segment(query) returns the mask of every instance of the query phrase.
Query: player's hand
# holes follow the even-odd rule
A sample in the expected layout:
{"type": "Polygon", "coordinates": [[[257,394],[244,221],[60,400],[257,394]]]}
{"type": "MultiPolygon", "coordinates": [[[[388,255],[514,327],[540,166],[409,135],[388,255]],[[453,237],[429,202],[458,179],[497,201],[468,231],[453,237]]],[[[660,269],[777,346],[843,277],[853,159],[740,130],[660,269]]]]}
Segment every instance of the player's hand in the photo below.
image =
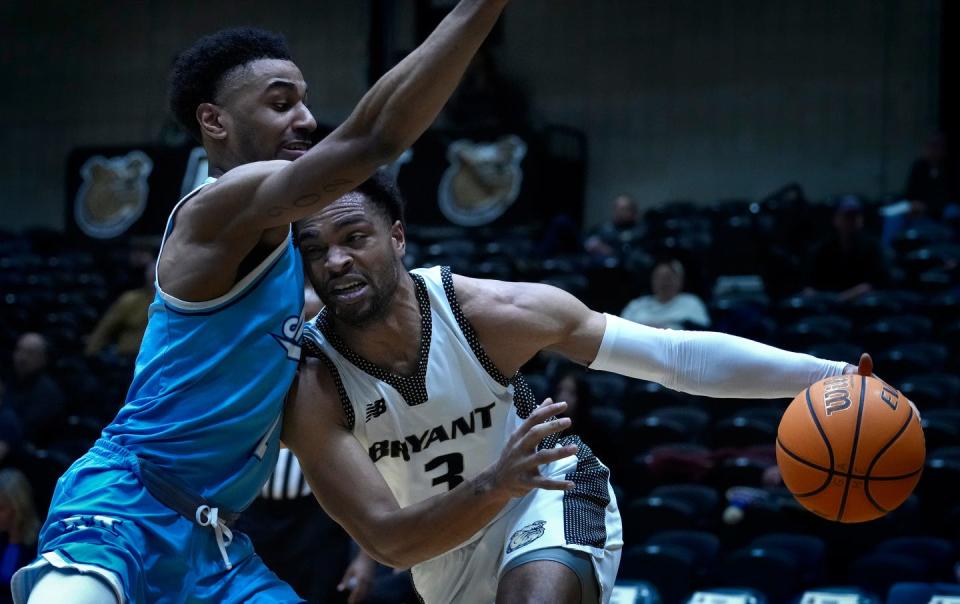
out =
{"type": "Polygon", "coordinates": [[[858,365],[856,366],[848,364],[844,370],[844,374],[855,374],[870,377],[876,377],[873,373],[873,363],[871,355],[868,353],[862,353],[858,365]]]}
{"type": "Polygon", "coordinates": [[[376,563],[361,550],[351,562],[337,587],[338,592],[349,591],[348,604],[359,604],[364,601],[372,584],[376,569],[376,563]]]}
{"type": "MultiPolygon", "coordinates": [[[[879,380],[891,388],[889,384],[874,374],[873,369],[874,368],[872,358],[869,353],[863,353],[856,368],[849,364],[843,373],[847,374],[857,374],[862,376],[873,377],[879,380]]],[[[915,403],[908,400],[919,420],[921,419],[919,411],[915,403]]]]}
{"type": "Polygon", "coordinates": [[[547,420],[566,409],[566,402],[555,403],[549,398],[539,405],[509,438],[499,459],[491,468],[493,488],[502,494],[510,498],[522,496],[536,488],[555,490],[569,490],[575,486],[572,482],[564,480],[551,480],[540,474],[539,466],[576,454],[579,447],[572,445],[537,451],[537,447],[541,440],[549,435],[561,432],[571,425],[570,418],[556,418],[547,420]]]}

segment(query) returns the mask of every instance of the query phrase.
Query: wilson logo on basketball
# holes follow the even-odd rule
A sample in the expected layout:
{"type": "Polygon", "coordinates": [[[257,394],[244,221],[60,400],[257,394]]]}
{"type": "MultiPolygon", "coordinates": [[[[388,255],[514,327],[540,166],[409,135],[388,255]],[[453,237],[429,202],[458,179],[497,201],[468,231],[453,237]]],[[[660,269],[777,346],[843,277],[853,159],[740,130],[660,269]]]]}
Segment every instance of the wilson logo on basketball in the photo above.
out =
{"type": "Polygon", "coordinates": [[[891,408],[891,410],[896,411],[899,401],[900,393],[894,389],[884,386],[879,398],[891,408]]]}
{"type": "Polygon", "coordinates": [[[824,383],[824,403],[827,416],[847,409],[851,406],[852,402],[850,395],[850,381],[849,376],[839,376],[832,378],[826,379],[824,383]]]}

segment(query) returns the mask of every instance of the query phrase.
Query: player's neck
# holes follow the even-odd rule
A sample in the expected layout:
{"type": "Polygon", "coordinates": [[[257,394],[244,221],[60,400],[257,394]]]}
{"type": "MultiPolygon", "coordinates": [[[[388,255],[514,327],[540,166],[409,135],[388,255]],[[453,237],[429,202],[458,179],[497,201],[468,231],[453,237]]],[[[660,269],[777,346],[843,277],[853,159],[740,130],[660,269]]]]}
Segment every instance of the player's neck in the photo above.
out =
{"type": "Polygon", "coordinates": [[[411,375],[416,368],[422,334],[420,309],[416,296],[414,282],[408,273],[402,273],[397,289],[384,314],[361,326],[353,326],[340,322],[335,322],[335,328],[342,341],[359,356],[386,370],[399,375],[411,375]]]}

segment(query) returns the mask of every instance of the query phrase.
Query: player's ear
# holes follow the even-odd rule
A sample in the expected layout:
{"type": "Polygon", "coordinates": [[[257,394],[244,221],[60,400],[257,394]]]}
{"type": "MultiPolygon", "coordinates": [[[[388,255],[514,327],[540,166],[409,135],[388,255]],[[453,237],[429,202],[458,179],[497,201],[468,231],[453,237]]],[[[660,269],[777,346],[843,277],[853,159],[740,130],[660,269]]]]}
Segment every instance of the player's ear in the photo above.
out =
{"type": "Polygon", "coordinates": [[[196,117],[200,125],[201,131],[210,137],[216,140],[221,140],[226,138],[227,132],[224,124],[226,116],[222,109],[218,106],[212,103],[201,103],[198,107],[196,113],[196,117]]]}
{"type": "Polygon", "coordinates": [[[391,239],[395,249],[400,257],[405,256],[405,231],[402,223],[398,220],[391,225],[391,239]]]}

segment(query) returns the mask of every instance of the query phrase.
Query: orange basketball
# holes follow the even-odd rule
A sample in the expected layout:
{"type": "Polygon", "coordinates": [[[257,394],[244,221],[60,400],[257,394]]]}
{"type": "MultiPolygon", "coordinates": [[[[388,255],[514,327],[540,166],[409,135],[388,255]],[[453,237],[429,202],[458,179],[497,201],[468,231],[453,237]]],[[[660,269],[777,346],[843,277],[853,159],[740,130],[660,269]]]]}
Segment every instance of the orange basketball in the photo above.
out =
{"type": "Polygon", "coordinates": [[[787,408],[779,425],[776,451],[779,468],[786,486],[805,508],[829,520],[851,523],[871,520],[882,516],[897,507],[907,499],[919,480],[925,457],[924,438],[919,418],[906,397],[879,379],[857,375],[843,375],[822,380],[799,394],[787,408]]]}

